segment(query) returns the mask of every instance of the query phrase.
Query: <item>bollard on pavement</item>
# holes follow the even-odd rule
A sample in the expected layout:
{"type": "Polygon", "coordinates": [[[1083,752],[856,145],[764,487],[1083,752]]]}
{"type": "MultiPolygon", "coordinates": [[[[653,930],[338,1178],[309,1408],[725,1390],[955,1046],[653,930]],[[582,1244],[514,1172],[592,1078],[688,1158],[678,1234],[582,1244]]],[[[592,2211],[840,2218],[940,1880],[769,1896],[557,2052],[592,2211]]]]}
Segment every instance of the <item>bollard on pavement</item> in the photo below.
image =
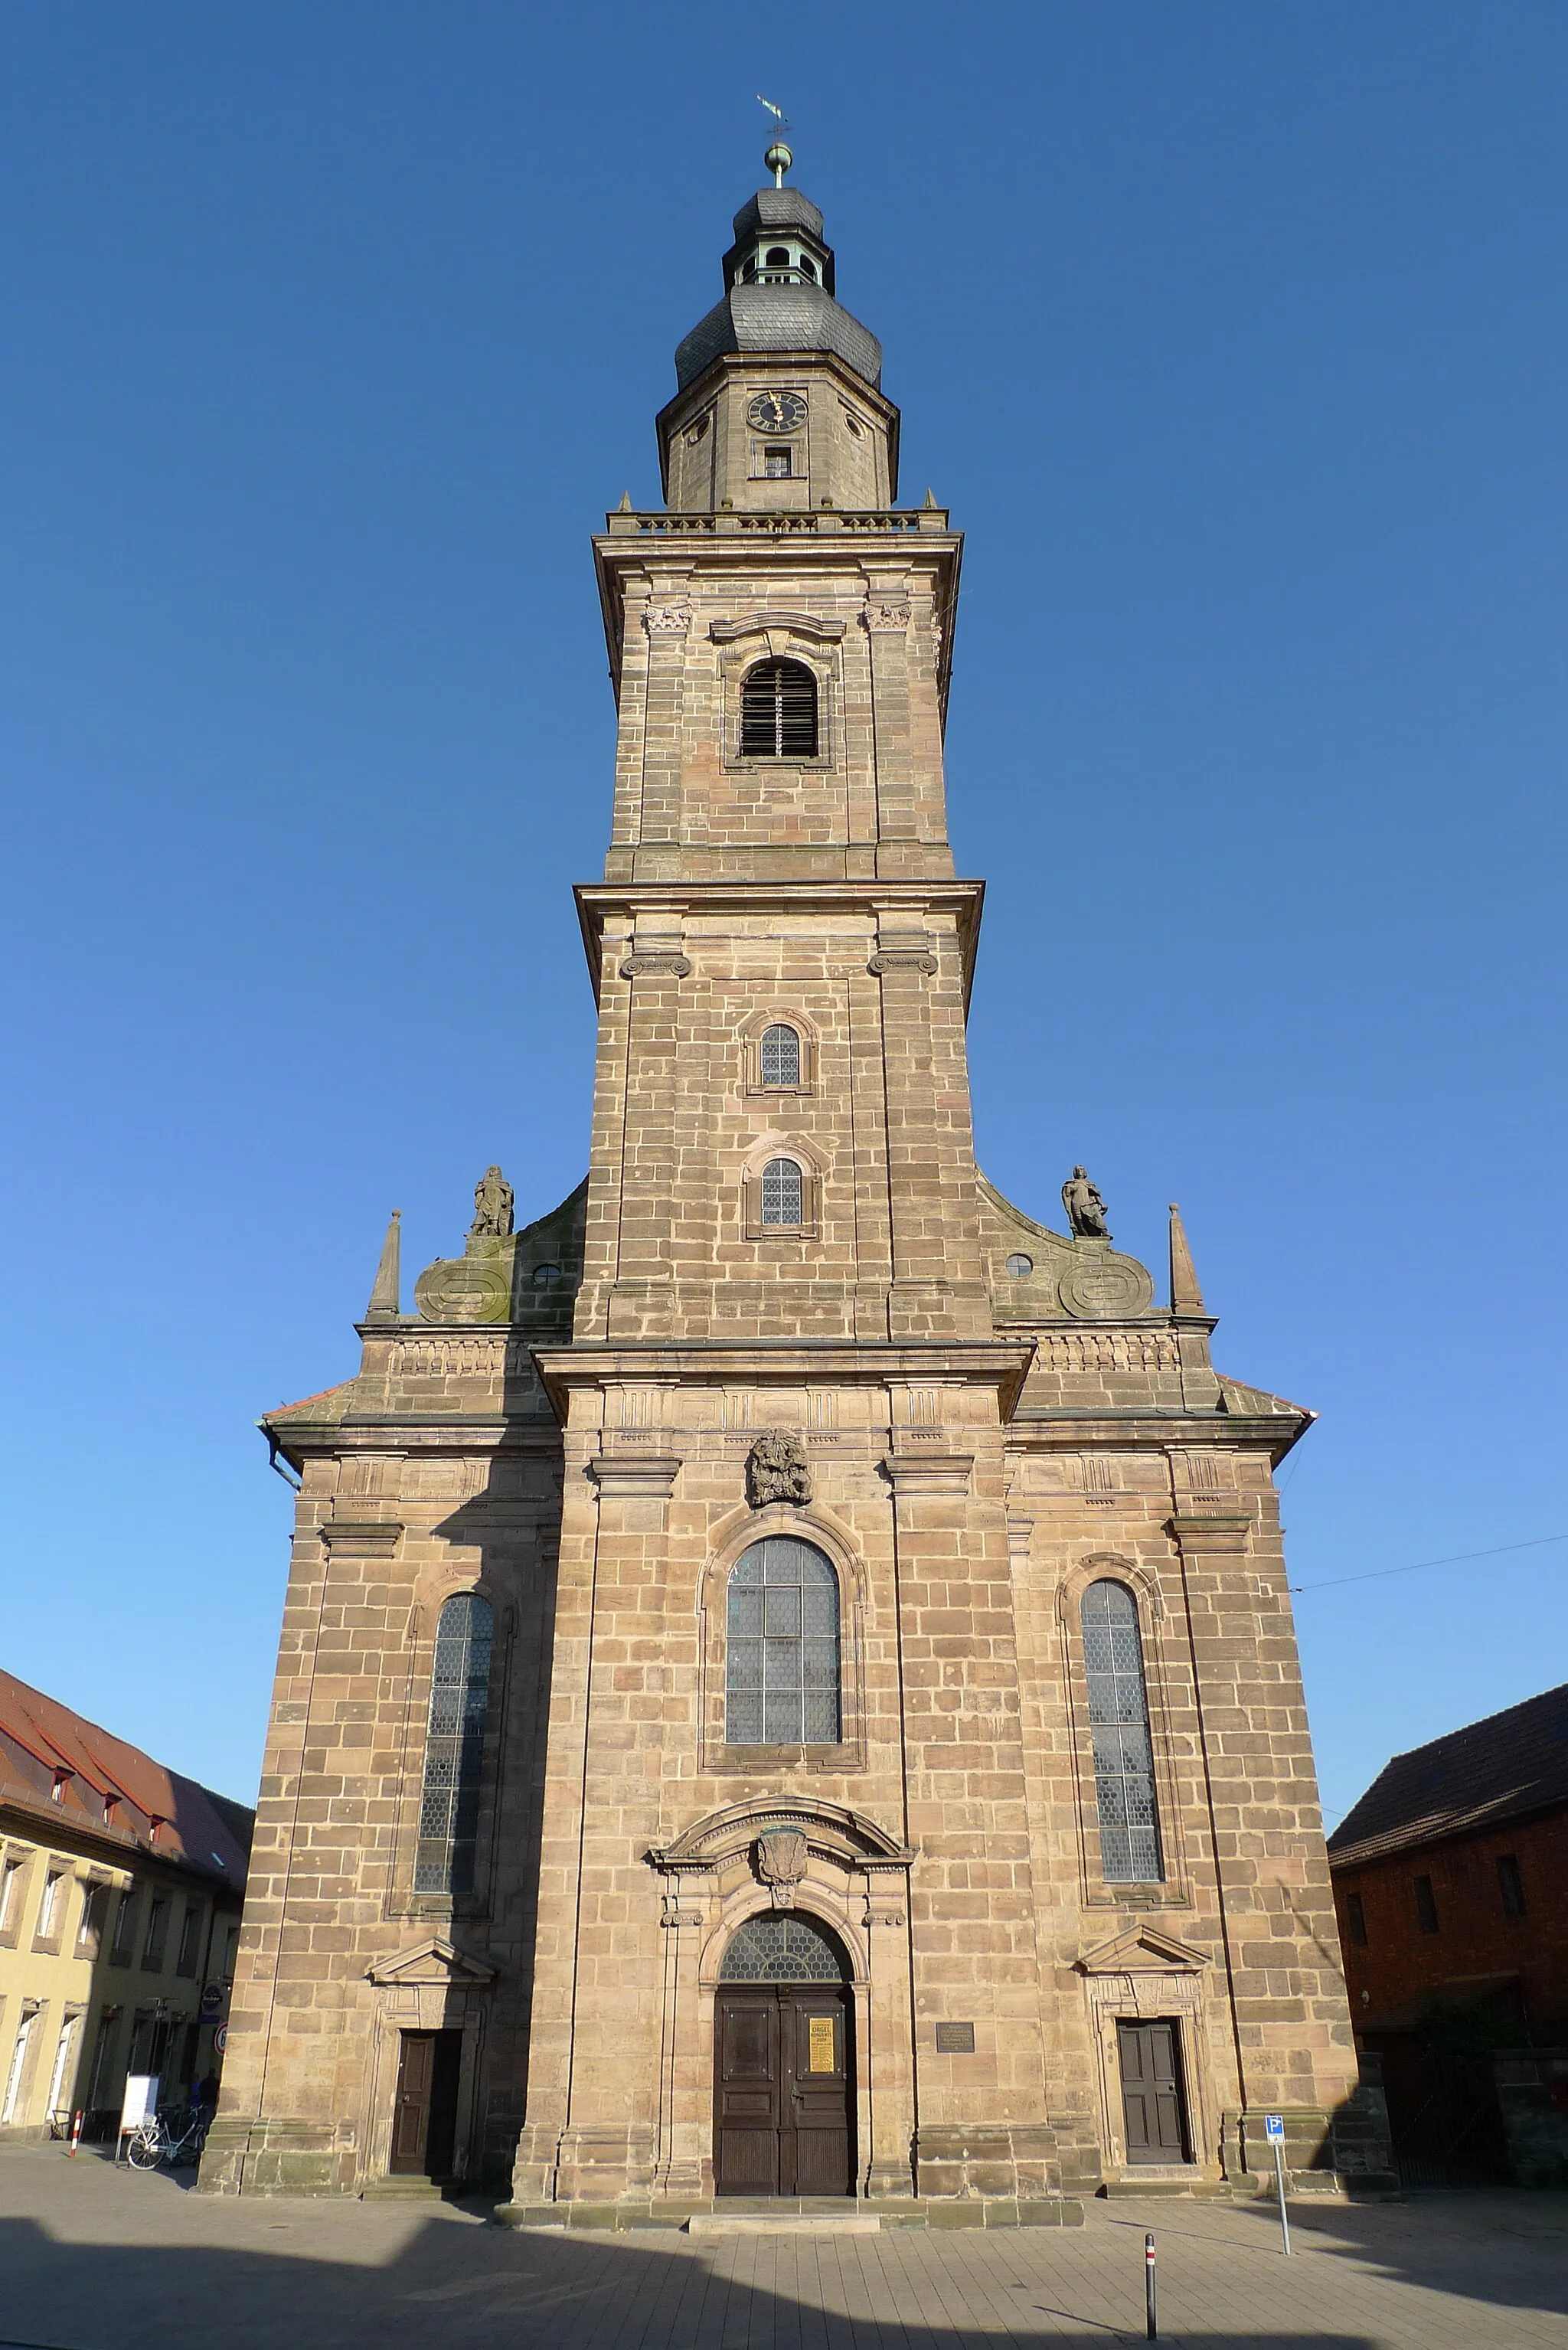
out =
{"type": "Polygon", "coordinates": [[[1145,2240],[1146,2310],[1146,2335],[1150,2342],[1158,2339],[1156,2270],[1156,2239],[1153,2231],[1147,2231],[1145,2240]]]}

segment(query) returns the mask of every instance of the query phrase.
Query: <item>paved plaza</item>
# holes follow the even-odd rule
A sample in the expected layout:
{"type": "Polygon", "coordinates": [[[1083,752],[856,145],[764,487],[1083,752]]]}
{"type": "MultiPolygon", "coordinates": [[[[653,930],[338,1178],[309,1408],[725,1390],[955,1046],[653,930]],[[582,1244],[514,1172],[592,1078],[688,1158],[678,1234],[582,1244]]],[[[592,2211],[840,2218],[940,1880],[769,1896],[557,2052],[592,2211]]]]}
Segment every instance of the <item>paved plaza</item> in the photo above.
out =
{"type": "Polygon", "coordinates": [[[396,2350],[433,2344],[446,2350],[957,2350],[960,2345],[1142,2342],[1144,2229],[1158,2230],[1161,2342],[1192,2350],[1486,2350],[1489,2345],[1568,2350],[1568,2196],[1506,2192],[1422,2195],[1397,2206],[1312,2206],[1297,2212],[1293,2259],[1281,2258],[1276,2221],[1266,2210],[1171,2201],[1093,2205],[1082,2230],[692,2238],[669,2233],[509,2232],[476,2207],[197,2198],[181,2178],[116,2171],[99,2155],[33,2146],[0,2149],[0,2350],[396,2350]]]}

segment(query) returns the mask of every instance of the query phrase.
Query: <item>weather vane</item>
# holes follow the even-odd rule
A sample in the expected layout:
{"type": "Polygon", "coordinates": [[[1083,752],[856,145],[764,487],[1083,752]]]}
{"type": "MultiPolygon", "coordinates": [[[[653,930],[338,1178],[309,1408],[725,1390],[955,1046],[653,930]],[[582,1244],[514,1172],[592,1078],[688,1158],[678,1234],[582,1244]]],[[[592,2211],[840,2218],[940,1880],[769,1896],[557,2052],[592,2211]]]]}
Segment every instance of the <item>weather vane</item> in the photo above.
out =
{"type": "Polygon", "coordinates": [[[782,109],[758,93],[757,100],[775,120],[777,133],[764,157],[764,166],[773,172],[776,187],[782,188],[785,172],[793,161],[793,152],[784,140],[783,133],[790,126],[782,109]]]}

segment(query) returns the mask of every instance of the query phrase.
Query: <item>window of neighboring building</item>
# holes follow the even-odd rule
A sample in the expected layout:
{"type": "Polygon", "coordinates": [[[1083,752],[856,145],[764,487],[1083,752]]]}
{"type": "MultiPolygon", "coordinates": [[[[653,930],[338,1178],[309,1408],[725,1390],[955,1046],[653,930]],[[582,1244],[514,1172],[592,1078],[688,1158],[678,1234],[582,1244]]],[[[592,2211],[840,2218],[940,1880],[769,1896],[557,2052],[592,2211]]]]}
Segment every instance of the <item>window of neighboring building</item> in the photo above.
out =
{"type": "Polygon", "coordinates": [[[726,1742],[732,1744],[836,1744],[842,1735],[838,1576],[827,1557],[813,1545],[792,1536],[773,1536],[748,1547],[730,1573],[727,1601],[726,1742]]]}
{"type": "Polygon", "coordinates": [[[47,1872],[39,1906],[35,1939],[41,1941],[50,1939],[59,1932],[62,1921],[62,1910],[65,1896],[63,1889],[67,1881],[67,1871],[62,1868],[49,1868],[47,1872]]]}
{"type": "Polygon", "coordinates": [[[0,1934],[14,1933],[17,1924],[21,1900],[24,1863],[18,1857],[7,1857],[0,1866],[0,1934]]]}
{"type": "Polygon", "coordinates": [[[818,701],[816,681],[811,671],[802,662],[784,659],[763,661],[748,671],[742,684],[741,756],[802,760],[816,756],[818,745],[818,701]]]}
{"type": "Polygon", "coordinates": [[[16,2119],[19,2104],[29,2047],[38,2012],[38,2002],[33,2002],[25,2006],[20,2016],[5,2080],[4,2095],[0,2101],[0,2124],[10,2124],[16,2119]]]}
{"type": "Polygon", "coordinates": [[[1353,1945],[1363,1947],[1368,1942],[1363,1896],[1359,1891],[1349,1891],[1345,1898],[1345,1916],[1348,1937],[1353,1945]]]}
{"type": "Polygon", "coordinates": [[[765,1087],[798,1088],[801,1082],[801,1041],[798,1032],[787,1024],[773,1023],[763,1031],[760,1045],[760,1069],[762,1085],[765,1087]]]}
{"type": "Polygon", "coordinates": [[[237,1956],[241,1929],[237,1926],[232,1926],[227,1929],[223,1970],[223,1980],[232,1982],[236,1970],[237,1956]]]}
{"type": "Polygon", "coordinates": [[[1496,1870],[1504,1914],[1511,1918],[1521,1917],[1527,1913],[1521,1877],[1517,1857],[1511,1854],[1497,1857],[1496,1870]]]}
{"type": "Polygon", "coordinates": [[[133,1949],[137,1887],[133,1885],[124,1888],[120,1894],[109,1954],[110,1964],[129,1965],[133,1949]]]}
{"type": "Polygon", "coordinates": [[[1414,1885],[1416,1906],[1420,1929],[1423,1933],[1433,1934],[1438,1930],[1438,1918],[1431,1876],[1423,1875],[1416,1877],[1414,1885]]]}
{"type": "Polygon", "coordinates": [[[78,1953],[90,1957],[96,1956],[101,1944],[103,1927],[107,1915],[110,1887],[105,1883],[96,1883],[89,1886],[85,1896],[77,1939],[78,1953]]]}
{"type": "Polygon", "coordinates": [[[780,1227],[800,1227],[805,1222],[804,1208],[805,1188],[802,1168],[794,1160],[781,1158],[768,1162],[763,1170],[761,1190],[763,1225],[780,1227]]]}
{"type": "Polygon", "coordinates": [[[1127,1586],[1108,1579],[1095,1582],[1085,1594],[1080,1613],[1104,1877],[1107,1881],[1151,1882],[1164,1879],[1145,1675],[1136,1600],[1127,1586]]]}
{"type": "Polygon", "coordinates": [[[460,1896],[473,1890],[493,1628],[493,1612],[485,1598],[467,1592],[446,1600],[439,1617],[431,1700],[415,1875],[415,1892],[460,1896]]]}
{"type": "Polygon", "coordinates": [[[89,2111],[100,2108],[107,2101],[109,2084],[109,2063],[119,2019],[122,2011],[117,2004],[103,2007],[98,2025],[84,2103],[89,2111]]]}
{"type": "Polygon", "coordinates": [[[67,2014],[60,2025],[45,2106],[46,2116],[61,2109],[62,2099],[66,2093],[67,2070],[73,2053],[77,2031],[80,2017],[78,2012],[67,2014]]]}
{"type": "Polygon", "coordinates": [[[155,1971],[163,1965],[171,1903],[167,1897],[155,1895],[151,1900],[140,1965],[145,1970],[155,1971]]]}
{"type": "Polygon", "coordinates": [[[182,1976],[194,1976],[197,1970],[200,1931],[203,1909],[200,1903],[188,1901],[185,1906],[176,1960],[176,1971],[182,1976]]]}

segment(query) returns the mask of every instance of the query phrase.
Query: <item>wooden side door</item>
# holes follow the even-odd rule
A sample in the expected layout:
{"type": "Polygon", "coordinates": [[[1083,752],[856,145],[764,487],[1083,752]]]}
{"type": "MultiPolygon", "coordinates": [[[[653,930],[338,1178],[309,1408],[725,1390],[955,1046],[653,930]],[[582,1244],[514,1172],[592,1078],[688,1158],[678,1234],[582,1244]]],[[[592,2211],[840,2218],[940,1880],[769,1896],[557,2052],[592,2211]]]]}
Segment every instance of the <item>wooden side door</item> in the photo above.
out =
{"type": "Polygon", "coordinates": [[[406,2032],[401,2033],[398,2082],[396,2090],[389,2168],[393,2173],[425,2173],[435,2061],[435,2032],[406,2032]]]}
{"type": "Polygon", "coordinates": [[[854,2168],[852,2113],[851,2013],[846,1994],[838,1989],[792,1988],[781,1993],[786,2098],[781,2166],[781,2191],[806,2196],[844,2196],[851,2192],[854,2168]]]}
{"type": "Polygon", "coordinates": [[[715,2002],[714,2184],[718,2194],[772,2195],[783,2191],[780,2170],[784,2093],[779,1999],[773,1986],[720,1990],[715,2002]]]}
{"type": "Polygon", "coordinates": [[[1173,2022],[1133,2022],[1122,2020],[1117,2026],[1127,2150],[1129,2163],[1178,2164],[1187,2159],[1187,2137],[1180,2086],[1177,2027],[1173,2022]]]}

